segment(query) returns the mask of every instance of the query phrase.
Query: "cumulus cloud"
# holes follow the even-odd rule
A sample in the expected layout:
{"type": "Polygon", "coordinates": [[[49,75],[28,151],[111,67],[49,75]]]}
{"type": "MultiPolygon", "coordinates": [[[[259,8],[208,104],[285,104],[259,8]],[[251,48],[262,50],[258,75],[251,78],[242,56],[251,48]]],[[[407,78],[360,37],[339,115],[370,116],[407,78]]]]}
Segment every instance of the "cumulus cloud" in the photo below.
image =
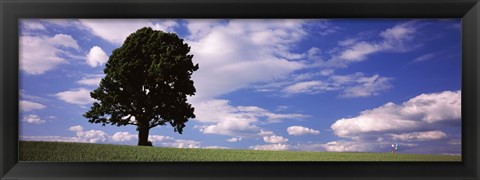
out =
{"type": "Polygon", "coordinates": [[[203,38],[211,32],[214,27],[221,25],[221,21],[220,20],[212,19],[196,19],[188,20],[187,18],[186,22],[188,22],[186,24],[188,31],[190,34],[188,38],[189,39],[193,40],[197,40],[201,38],[203,38]]]}
{"type": "Polygon", "coordinates": [[[73,126],[68,129],[68,130],[72,131],[77,132],[83,131],[84,129],[82,126],[78,125],[74,126],[73,126]]]}
{"type": "Polygon", "coordinates": [[[236,137],[225,140],[228,142],[238,142],[242,140],[242,138],[234,138],[236,137]]]}
{"type": "Polygon", "coordinates": [[[335,134],[341,137],[349,137],[359,135],[366,133],[379,132],[389,132],[415,130],[415,129],[426,128],[432,123],[446,121],[459,121],[461,118],[461,91],[443,91],[445,92],[426,94],[422,94],[411,99],[399,105],[390,102],[380,107],[369,110],[362,111],[359,116],[351,118],[343,118],[330,125],[335,134]]]}
{"type": "Polygon", "coordinates": [[[274,135],[273,131],[260,130],[260,133],[259,131],[258,136],[265,136],[274,135]]]}
{"type": "Polygon", "coordinates": [[[25,116],[23,119],[23,121],[31,124],[42,124],[46,122],[46,121],[41,119],[38,115],[34,114],[32,114],[25,116]]]}
{"type": "Polygon", "coordinates": [[[58,98],[66,102],[71,104],[82,105],[86,105],[95,102],[95,100],[90,97],[90,90],[83,88],[78,88],[80,89],[75,89],[67,91],[61,92],[55,94],[57,97],[58,98]]]}
{"type": "Polygon", "coordinates": [[[326,150],[326,151],[333,152],[364,152],[368,150],[368,146],[364,145],[366,144],[350,141],[332,141],[323,145],[326,150]]]}
{"type": "Polygon", "coordinates": [[[198,24],[191,25],[190,30],[191,35],[187,38],[187,42],[191,47],[194,62],[200,64],[200,69],[194,73],[192,77],[195,83],[197,90],[197,95],[191,99],[212,99],[225,94],[245,87],[254,83],[265,82],[271,81],[284,76],[296,70],[303,68],[306,65],[298,61],[290,61],[290,58],[297,58],[303,56],[291,52],[293,45],[301,40],[307,35],[302,27],[304,22],[301,20],[230,20],[222,23],[206,21],[198,24]],[[207,27],[207,30],[199,30],[201,27],[207,27]]]}
{"type": "Polygon", "coordinates": [[[391,134],[393,140],[412,141],[417,141],[436,140],[441,139],[446,137],[447,136],[444,132],[437,130],[433,131],[417,132],[408,133],[396,134],[391,134]]]}
{"type": "Polygon", "coordinates": [[[304,127],[300,126],[291,126],[287,128],[287,131],[290,136],[291,135],[297,136],[309,134],[319,134],[320,132],[320,131],[304,127]]]}
{"type": "Polygon", "coordinates": [[[158,142],[167,141],[174,140],[174,138],[169,136],[154,135],[150,135],[149,138],[150,141],[154,142],[158,142]]]}
{"type": "Polygon", "coordinates": [[[68,63],[62,56],[69,55],[68,48],[79,49],[79,47],[75,39],[73,39],[70,35],[62,34],[57,34],[53,37],[43,36],[20,36],[20,48],[19,46],[20,54],[20,69],[24,71],[29,74],[36,75],[42,74],[57,67],[59,65],[63,63],[68,63]]]}
{"type": "MultiPolygon", "coordinates": [[[[201,146],[200,147],[201,142],[192,140],[176,139],[172,137],[168,136],[156,135],[149,135],[148,140],[152,142],[154,145],[159,146],[167,147],[182,148],[200,148],[201,146]]],[[[122,143],[135,144],[138,139],[138,134],[132,134],[129,132],[117,132],[111,136],[108,137],[109,140],[116,143],[122,143]]]]}
{"type": "Polygon", "coordinates": [[[259,145],[251,146],[248,148],[255,150],[266,150],[279,151],[288,150],[290,146],[286,144],[268,144],[264,145],[259,145]]]}
{"type": "Polygon", "coordinates": [[[98,130],[94,130],[84,131],[83,127],[78,125],[79,126],[73,126],[68,129],[76,133],[76,138],[78,142],[85,142],[92,143],[105,142],[108,140],[109,136],[108,134],[103,131],[98,130]]]}
{"type": "Polygon", "coordinates": [[[21,111],[28,111],[26,112],[31,111],[38,110],[46,108],[46,106],[42,104],[30,101],[24,100],[20,100],[19,104],[20,110],[21,111]]]}
{"type": "Polygon", "coordinates": [[[103,50],[103,49],[97,46],[93,46],[95,47],[92,47],[87,55],[86,60],[87,64],[92,67],[96,67],[104,64],[108,61],[108,57],[106,53],[103,50]]]}
{"type": "Polygon", "coordinates": [[[178,139],[172,141],[159,143],[163,146],[167,147],[184,148],[201,148],[201,142],[192,140],[188,140],[178,139]]]}
{"type": "MultiPolygon", "coordinates": [[[[131,144],[131,145],[135,144],[138,139],[138,134],[132,134],[129,132],[124,131],[120,132],[116,132],[112,135],[100,130],[85,130],[83,126],[79,125],[75,126],[70,126],[67,130],[74,132],[75,136],[71,137],[57,136],[20,136],[20,139],[30,141],[44,141],[67,142],[73,142],[96,143],[112,143],[131,144]]],[[[228,147],[216,146],[209,146],[203,147],[201,146],[202,142],[193,140],[177,139],[168,136],[156,135],[149,135],[149,140],[156,146],[168,147],[181,148],[196,148],[225,149],[228,147]]]]}
{"type": "MultiPolygon", "coordinates": [[[[391,102],[379,107],[373,109],[362,111],[359,116],[339,119],[330,126],[334,134],[342,138],[346,138],[350,140],[339,140],[330,142],[323,144],[318,144],[304,145],[308,149],[334,151],[358,151],[381,152],[388,152],[391,144],[396,143],[400,145],[402,153],[420,153],[439,154],[447,152],[452,153],[459,153],[461,149],[461,145],[458,140],[459,134],[455,133],[456,130],[460,131],[460,127],[451,124],[461,120],[461,90],[457,91],[445,91],[436,93],[422,94],[412,98],[400,104],[395,104],[391,102]]],[[[295,146],[294,149],[302,149],[302,146],[295,146]]]]}
{"type": "Polygon", "coordinates": [[[235,107],[230,105],[228,100],[209,100],[195,105],[196,109],[196,116],[195,120],[208,125],[199,126],[200,131],[206,134],[218,134],[239,137],[257,137],[262,129],[256,125],[258,124],[279,122],[283,120],[290,120],[301,119],[307,117],[306,115],[298,114],[282,114],[274,113],[259,107],[253,106],[237,106],[235,107]]]}
{"type": "Polygon", "coordinates": [[[112,141],[117,142],[121,142],[130,141],[138,139],[137,135],[131,134],[128,132],[117,132],[111,137],[112,141]]]}
{"type": "Polygon", "coordinates": [[[141,19],[87,19],[80,19],[79,22],[83,26],[93,34],[107,41],[116,45],[120,45],[123,43],[127,36],[139,29],[145,27],[151,27],[152,29],[165,31],[166,32],[172,32],[178,24],[173,20],[159,20],[157,21],[141,19]]]}
{"type": "Polygon", "coordinates": [[[284,143],[288,142],[288,139],[281,136],[271,135],[273,136],[264,136],[263,139],[266,143],[272,143],[277,144],[284,143]]]}
{"type": "Polygon", "coordinates": [[[76,50],[80,49],[79,45],[78,45],[76,40],[71,37],[70,35],[62,34],[56,34],[53,38],[49,39],[50,42],[56,45],[68,48],[78,49],[76,50]]]}

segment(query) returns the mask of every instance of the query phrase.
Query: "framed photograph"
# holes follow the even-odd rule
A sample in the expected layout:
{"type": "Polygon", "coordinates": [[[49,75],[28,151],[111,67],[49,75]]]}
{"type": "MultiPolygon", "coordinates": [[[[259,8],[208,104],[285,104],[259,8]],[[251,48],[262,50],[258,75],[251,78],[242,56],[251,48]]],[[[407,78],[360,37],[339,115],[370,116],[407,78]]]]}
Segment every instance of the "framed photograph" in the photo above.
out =
{"type": "Polygon", "coordinates": [[[317,0],[299,1],[140,1],[2,1],[0,5],[1,19],[0,142],[0,179],[170,179],[174,178],[191,179],[450,179],[479,179],[479,81],[480,7],[478,0],[386,1],[325,1],[317,0]]]}

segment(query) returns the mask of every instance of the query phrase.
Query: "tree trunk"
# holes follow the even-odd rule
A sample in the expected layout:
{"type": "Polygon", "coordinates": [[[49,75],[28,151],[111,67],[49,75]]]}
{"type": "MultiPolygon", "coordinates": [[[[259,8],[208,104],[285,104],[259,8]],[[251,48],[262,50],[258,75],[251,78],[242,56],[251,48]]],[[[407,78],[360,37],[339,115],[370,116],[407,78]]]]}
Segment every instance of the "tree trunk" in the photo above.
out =
{"type": "Polygon", "coordinates": [[[150,129],[147,127],[138,127],[139,134],[138,135],[138,146],[152,146],[151,142],[148,141],[149,131],[150,129]]]}

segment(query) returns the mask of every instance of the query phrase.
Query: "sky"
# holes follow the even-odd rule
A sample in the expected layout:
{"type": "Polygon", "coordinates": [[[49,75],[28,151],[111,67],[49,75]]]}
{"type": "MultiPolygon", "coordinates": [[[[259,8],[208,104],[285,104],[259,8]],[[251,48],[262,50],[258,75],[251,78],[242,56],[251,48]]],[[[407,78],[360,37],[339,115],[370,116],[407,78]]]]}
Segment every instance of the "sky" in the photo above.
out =
{"type": "Polygon", "coordinates": [[[192,76],[197,93],[187,99],[195,109],[196,118],[188,120],[182,134],[175,133],[170,125],[156,127],[150,130],[149,140],[158,147],[271,150],[347,152],[390,152],[392,144],[398,144],[398,153],[461,155],[461,19],[229,19],[21,19],[19,24],[20,66],[19,136],[21,140],[38,141],[54,141],[136,145],[138,140],[135,126],[114,126],[89,123],[82,115],[89,109],[94,101],[88,94],[96,88],[104,75],[103,70],[113,50],[120,47],[127,36],[143,27],[150,27],[154,29],[178,34],[191,48],[194,63],[199,63],[199,69],[192,76]]]}

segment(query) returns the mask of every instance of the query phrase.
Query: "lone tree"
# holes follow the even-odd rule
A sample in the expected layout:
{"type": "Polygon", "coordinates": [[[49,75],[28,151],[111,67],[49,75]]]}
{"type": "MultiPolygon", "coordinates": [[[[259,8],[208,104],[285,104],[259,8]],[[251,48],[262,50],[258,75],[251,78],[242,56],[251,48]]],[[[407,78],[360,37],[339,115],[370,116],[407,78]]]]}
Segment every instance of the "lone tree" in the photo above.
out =
{"type": "Polygon", "coordinates": [[[192,96],[196,91],[191,76],[194,71],[198,70],[198,64],[194,65],[192,61],[193,55],[188,54],[191,48],[179,38],[176,34],[153,30],[145,27],[128,36],[123,45],[119,48],[114,50],[108,61],[104,70],[106,76],[102,79],[98,88],[91,92],[90,96],[98,101],[94,103],[90,110],[83,115],[91,123],[98,123],[121,126],[132,125],[137,126],[139,146],[152,146],[148,139],[150,129],[160,125],[171,124],[175,131],[181,134],[189,118],[195,118],[194,109],[187,101],[187,95],[192,96]]]}

